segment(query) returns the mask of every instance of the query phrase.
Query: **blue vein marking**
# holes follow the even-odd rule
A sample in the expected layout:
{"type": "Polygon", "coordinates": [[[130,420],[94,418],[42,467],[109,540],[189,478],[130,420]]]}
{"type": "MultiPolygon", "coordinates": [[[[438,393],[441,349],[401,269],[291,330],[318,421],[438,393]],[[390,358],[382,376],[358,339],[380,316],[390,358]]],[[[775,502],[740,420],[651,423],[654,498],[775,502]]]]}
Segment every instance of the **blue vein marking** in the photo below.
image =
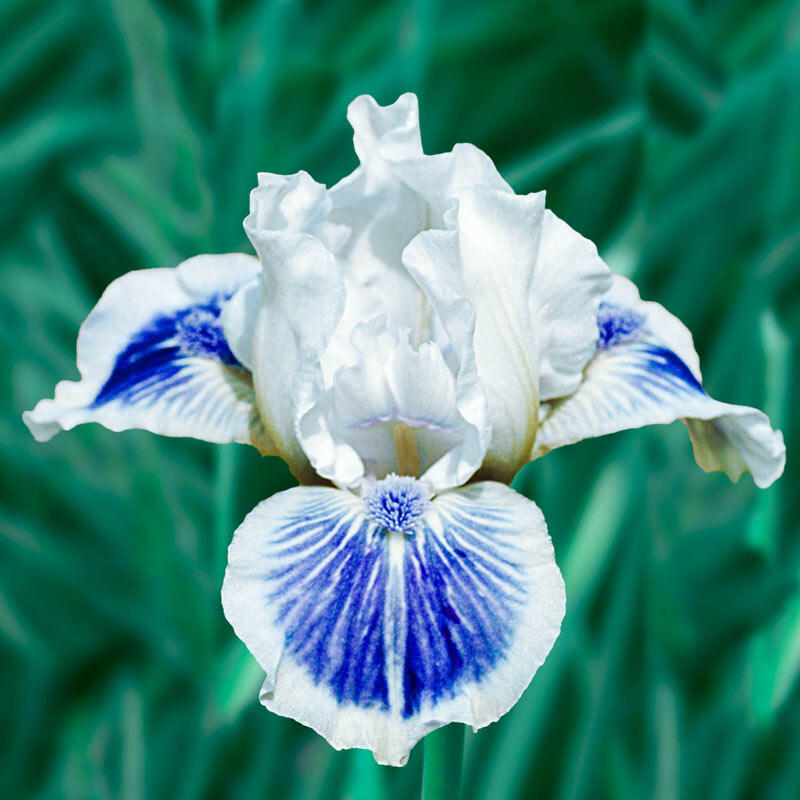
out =
{"type": "Polygon", "coordinates": [[[414,535],[403,536],[404,552],[400,574],[389,563],[389,541],[389,533],[346,505],[334,501],[303,505],[278,530],[263,557],[273,566],[267,571],[265,600],[276,607],[278,624],[283,628],[286,649],[306,668],[315,684],[327,686],[339,704],[390,710],[390,673],[401,666],[401,707],[393,710],[410,719],[424,706],[452,697],[465,682],[480,682],[504,657],[510,647],[518,611],[525,598],[522,567],[504,557],[516,534],[502,509],[470,509],[467,503],[451,511],[440,511],[443,528],[438,532],[424,522],[414,535]]]}
{"type": "Polygon", "coordinates": [[[517,607],[522,593],[513,565],[506,564],[511,573],[496,570],[479,551],[491,541],[467,534],[469,528],[458,527],[458,534],[464,538],[467,551],[463,556],[456,552],[457,545],[452,528],[446,527],[442,537],[426,526],[424,536],[407,540],[405,575],[405,599],[407,611],[407,631],[403,672],[403,701],[402,714],[406,719],[418,712],[425,700],[432,704],[452,696],[463,682],[479,682],[504,656],[510,646],[517,607]]]}
{"type": "Polygon", "coordinates": [[[215,360],[227,366],[242,367],[226,342],[220,321],[221,305],[228,297],[213,297],[209,301],[189,306],[174,313],[157,316],[145,327],[134,334],[125,348],[117,357],[110,375],[90,406],[93,410],[115,400],[131,403],[157,400],[166,392],[182,385],[191,379],[190,371],[186,369],[192,358],[202,358],[215,360]]]}
{"type": "Polygon", "coordinates": [[[315,683],[326,683],[340,703],[350,702],[361,706],[388,709],[389,701],[384,637],[386,592],[389,574],[385,543],[365,520],[358,522],[335,508],[315,511],[288,522],[277,551],[269,554],[269,560],[284,564],[268,573],[277,588],[268,598],[278,604],[279,619],[283,621],[286,647],[310,672],[315,683]]]}
{"type": "MultiPolygon", "coordinates": [[[[640,352],[644,355],[644,366],[648,373],[665,377],[673,383],[677,381],[678,385],[682,384],[692,390],[704,395],[706,394],[700,383],[682,359],[673,351],[665,347],[656,345],[648,345],[641,348],[640,352]]],[[[648,382],[646,374],[640,377],[640,382],[647,384],[648,382]]]]}

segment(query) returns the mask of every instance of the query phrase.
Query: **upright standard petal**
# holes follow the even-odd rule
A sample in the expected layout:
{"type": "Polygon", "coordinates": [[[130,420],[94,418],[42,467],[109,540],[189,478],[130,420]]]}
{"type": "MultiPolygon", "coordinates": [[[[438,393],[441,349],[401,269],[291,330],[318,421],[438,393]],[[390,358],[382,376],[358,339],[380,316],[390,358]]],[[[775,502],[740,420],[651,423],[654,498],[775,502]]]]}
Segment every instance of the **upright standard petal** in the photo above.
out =
{"type": "Polygon", "coordinates": [[[361,747],[372,750],[378,763],[403,765],[415,743],[425,734],[454,720],[480,728],[498,719],[515,703],[556,640],[565,608],[564,587],[540,510],[532,503],[501,484],[480,483],[430,499],[419,481],[392,476],[374,485],[364,499],[337,489],[300,487],[275,495],[250,513],[233,537],[223,589],[223,604],[227,618],[267,673],[260,700],[268,709],[311,726],[337,748],[361,747]]]}
{"type": "Polygon", "coordinates": [[[478,377],[486,392],[492,429],[492,440],[480,474],[508,482],[529,457],[536,433],[540,396],[578,386],[584,364],[591,357],[596,339],[595,316],[601,298],[610,281],[609,272],[590,243],[544,209],[544,193],[520,196],[484,186],[458,192],[458,203],[447,216],[449,230],[423,232],[406,248],[403,258],[409,270],[430,297],[446,328],[457,321],[457,306],[443,298],[467,297],[474,303],[476,318],[474,345],[478,377]]]}
{"type": "Polygon", "coordinates": [[[431,338],[443,346],[439,339],[440,327],[426,295],[408,273],[401,261],[402,250],[420,231],[444,227],[444,212],[452,205],[453,195],[466,187],[484,186],[511,193],[510,187],[500,176],[490,158],[472,145],[458,143],[451,152],[428,156],[422,152],[417,101],[413,94],[405,94],[389,106],[380,106],[369,96],[357,97],[348,107],[348,118],[353,127],[355,148],[361,163],[353,173],[331,188],[329,195],[332,203],[331,219],[345,226],[352,233],[343,247],[336,254],[342,265],[347,292],[344,313],[323,360],[323,371],[329,379],[336,367],[353,359],[355,354],[350,346],[350,336],[356,324],[383,314],[410,328],[415,345],[431,338]]]}
{"type": "Polygon", "coordinates": [[[390,106],[381,107],[370,97],[362,96],[353,101],[348,108],[348,118],[353,127],[355,149],[361,163],[357,169],[330,189],[331,219],[349,230],[350,236],[336,254],[341,266],[346,289],[346,300],[342,317],[323,360],[323,370],[329,382],[338,367],[358,357],[351,344],[351,335],[357,324],[384,315],[411,330],[414,344],[430,339],[431,309],[424,294],[407,273],[401,262],[401,251],[417,233],[429,224],[426,204],[414,191],[395,176],[387,163],[386,158],[422,158],[422,153],[416,97],[407,93],[390,106]]]}
{"type": "Polygon", "coordinates": [[[767,487],[781,475],[785,462],[785,449],[781,433],[772,429],[765,414],[756,409],[719,402],[709,397],[702,388],[699,361],[688,330],[659,304],[641,300],[635,286],[623,277],[615,276],[613,286],[599,309],[597,324],[598,335],[595,355],[587,366],[582,384],[574,394],[552,402],[543,417],[533,455],[537,457],[556,447],[586,438],[650,424],[666,424],[682,418],[689,430],[698,464],[706,471],[722,470],[736,481],[744,470],[749,470],[759,487],[767,487]]]}
{"type": "Polygon", "coordinates": [[[360,161],[364,164],[375,159],[384,162],[416,157],[422,155],[422,150],[417,96],[412,93],[404,93],[393,103],[387,106],[380,106],[370,95],[362,95],[354,99],[348,107],[347,118],[354,130],[354,147],[360,161]]]}
{"type": "MultiPolygon", "coordinates": [[[[324,390],[321,358],[340,319],[344,304],[344,284],[339,266],[330,248],[341,246],[342,229],[328,220],[330,202],[324,186],[316,183],[305,172],[290,176],[260,175],[260,184],[251,194],[251,210],[243,225],[258,253],[263,269],[263,295],[258,308],[252,352],[254,383],[261,417],[276,453],[282,457],[301,482],[318,481],[297,437],[296,423],[324,390]]],[[[247,298],[240,298],[241,306],[248,307],[247,298]]]]}
{"type": "Polygon", "coordinates": [[[258,275],[258,261],[249,255],[199,255],[173,269],[161,268],[130,272],[111,283],[82,326],[78,338],[78,368],[82,378],[79,382],[63,381],[57,385],[54,399],[44,399],[22,417],[36,438],[41,441],[84,422],[98,422],[115,432],[138,427],[163,435],[190,436],[208,441],[251,443],[265,453],[271,449],[256,409],[250,371],[239,361],[229,345],[221,318],[226,304],[238,289],[258,275]]]}
{"type": "Polygon", "coordinates": [[[354,130],[354,145],[365,172],[369,173],[373,183],[381,182],[389,174],[396,182],[406,184],[425,204],[426,225],[422,229],[429,227],[443,227],[443,216],[455,194],[469,187],[482,186],[512,193],[512,189],[499,173],[489,156],[471,144],[459,143],[449,152],[425,156],[422,150],[417,97],[408,93],[401,96],[395,103],[382,107],[371,97],[364,95],[355,99],[348,108],[348,118],[354,130]]]}

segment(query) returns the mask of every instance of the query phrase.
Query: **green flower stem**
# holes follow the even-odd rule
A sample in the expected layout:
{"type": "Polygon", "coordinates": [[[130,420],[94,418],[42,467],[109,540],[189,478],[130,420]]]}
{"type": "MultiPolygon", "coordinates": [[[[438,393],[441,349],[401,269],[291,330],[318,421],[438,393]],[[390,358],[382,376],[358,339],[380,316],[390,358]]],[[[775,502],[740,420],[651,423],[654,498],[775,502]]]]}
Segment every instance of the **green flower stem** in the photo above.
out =
{"type": "Polygon", "coordinates": [[[462,724],[453,723],[445,726],[429,734],[424,740],[424,760],[422,800],[457,800],[460,796],[465,728],[462,724]]]}

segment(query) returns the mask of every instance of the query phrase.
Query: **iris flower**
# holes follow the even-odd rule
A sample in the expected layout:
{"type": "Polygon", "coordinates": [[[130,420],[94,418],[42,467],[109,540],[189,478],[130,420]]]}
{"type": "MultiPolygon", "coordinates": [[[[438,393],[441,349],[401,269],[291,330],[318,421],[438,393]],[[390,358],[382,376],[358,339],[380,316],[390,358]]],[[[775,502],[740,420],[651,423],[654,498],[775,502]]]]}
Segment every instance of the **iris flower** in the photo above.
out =
{"type": "Polygon", "coordinates": [[[444,154],[422,153],[416,96],[407,93],[387,108],[362,95],[348,109],[359,167],[329,190],[304,172],[289,176],[260,173],[244,228],[258,255],[200,255],[175,267],[130,272],[110,284],[77,337],[79,382],[63,382],[23,418],[39,441],[90,420],[116,431],[133,428],[215,442],[241,442],[284,459],[301,485],[263,500],[234,533],[222,593],[225,616],[267,673],[259,698],[267,708],[311,726],[337,748],[368,747],[382,764],[403,765],[413,745],[428,732],[454,720],[480,729],[511,709],[553,646],[565,611],[565,590],[540,508],[507,486],[521,466],[564,444],[641,425],[685,421],[701,468],[725,471],[734,481],[747,469],[761,488],[780,476],[786,458],[782,437],[759,410],[718,402],[705,393],[690,332],[660,305],[642,301],[632,282],[609,271],[594,246],[545,207],[545,192],[516,195],[482,151],[463,143],[444,154]]]}

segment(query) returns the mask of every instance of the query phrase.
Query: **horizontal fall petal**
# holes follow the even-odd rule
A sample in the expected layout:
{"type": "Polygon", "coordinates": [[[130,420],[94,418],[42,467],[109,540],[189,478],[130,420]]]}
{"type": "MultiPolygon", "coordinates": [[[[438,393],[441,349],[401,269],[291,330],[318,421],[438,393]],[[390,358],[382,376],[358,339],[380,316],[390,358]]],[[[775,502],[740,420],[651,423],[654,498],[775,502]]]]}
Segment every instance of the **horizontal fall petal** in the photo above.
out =
{"type": "Polygon", "coordinates": [[[702,386],[698,360],[689,331],[659,304],[641,301],[634,285],[624,278],[615,275],[614,286],[599,309],[596,353],[586,368],[582,385],[573,395],[552,401],[542,421],[533,454],[535,458],[554,448],[586,438],[651,424],[666,424],[682,418],[689,430],[698,464],[706,471],[722,470],[736,481],[744,470],[750,471],[758,487],[766,487],[779,477],[785,464],[785,448],[781,433],[772,429],[766,415],[757,409],[720,402],[708,396],[702,386]]]}
{"type": "Polygon", "coordinates": [[[54,399],[44,399],[22,417],[38,441],[47,440],[60,430],[95,421],[114,431],[138,428],[169,436],[190,436],[212,442],[247,442],[266,452],[271,448],[256,409],[250,371],[238,360],[228,344],[221,317],[229,299],[259,272],[258,260],[248,255],[200,255],[177,266],[130,272],[111,283],[82,326],[78,338],[78,368],[82,379],[58,383],[54,399]]]}

